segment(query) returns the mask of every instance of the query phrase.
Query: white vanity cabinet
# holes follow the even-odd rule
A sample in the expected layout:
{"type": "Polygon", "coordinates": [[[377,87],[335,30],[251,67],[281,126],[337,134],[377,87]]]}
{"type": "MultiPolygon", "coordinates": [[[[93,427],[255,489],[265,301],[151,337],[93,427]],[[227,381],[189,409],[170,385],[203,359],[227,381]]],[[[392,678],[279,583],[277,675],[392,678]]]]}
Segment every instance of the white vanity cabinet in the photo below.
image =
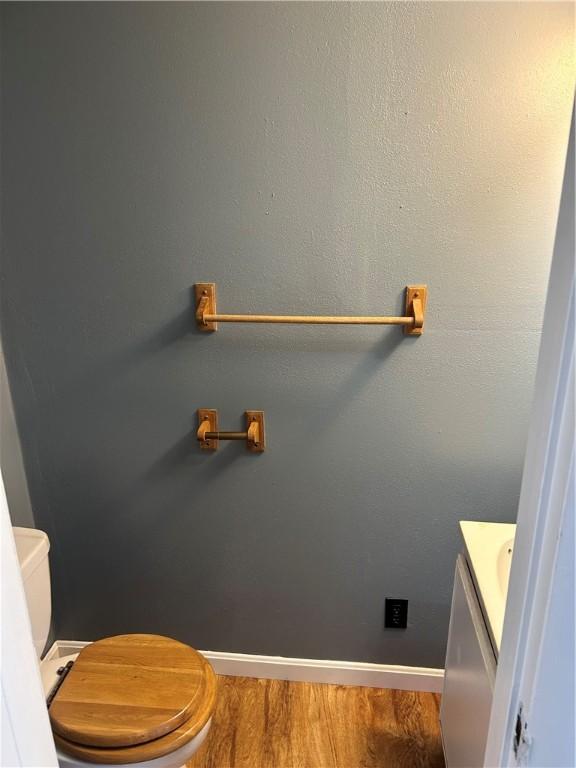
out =
{"type": "Polygon", "coordinates": [[[496,659],[466,560],[463,555],[458,555],[456,566],[445,670],[445,675],[440,714],[443,742],[447,768],[481,768],[483,764],[493,693],[496,668],[496,659]]]}

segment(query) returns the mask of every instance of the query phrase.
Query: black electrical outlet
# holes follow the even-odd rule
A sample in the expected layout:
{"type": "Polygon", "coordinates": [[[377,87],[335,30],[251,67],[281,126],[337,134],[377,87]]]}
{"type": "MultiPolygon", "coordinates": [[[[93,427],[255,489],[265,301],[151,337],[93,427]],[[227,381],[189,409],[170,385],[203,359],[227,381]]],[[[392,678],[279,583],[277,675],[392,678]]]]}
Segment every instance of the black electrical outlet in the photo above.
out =
{"type": "Polygon", "coordinates": [[[385,628],[402,629],[407,628],[408,602],[407,599],[385,598],[385,628]]]}

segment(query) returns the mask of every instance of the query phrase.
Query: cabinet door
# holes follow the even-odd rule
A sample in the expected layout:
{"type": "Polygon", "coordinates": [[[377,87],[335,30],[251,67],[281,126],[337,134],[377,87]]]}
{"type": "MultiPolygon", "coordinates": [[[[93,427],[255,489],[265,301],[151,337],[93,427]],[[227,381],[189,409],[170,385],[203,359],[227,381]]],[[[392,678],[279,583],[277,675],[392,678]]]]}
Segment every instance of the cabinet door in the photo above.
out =
{"type": "Polygon", "coordinates": [[[456,566],[442,700],[440,715],[447,768],[482,768],[493,693],[496,665],[495,658],[465,559],[459,554],[456,566]]]}

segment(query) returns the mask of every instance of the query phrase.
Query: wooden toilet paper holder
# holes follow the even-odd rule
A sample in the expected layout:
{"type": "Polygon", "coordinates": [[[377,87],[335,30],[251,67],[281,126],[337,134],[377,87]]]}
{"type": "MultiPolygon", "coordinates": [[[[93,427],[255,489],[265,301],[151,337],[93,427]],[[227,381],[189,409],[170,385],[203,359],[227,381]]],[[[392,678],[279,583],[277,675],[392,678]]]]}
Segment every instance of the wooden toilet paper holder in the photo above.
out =
{"type": "Polygon", "coordinates": [[[265,451],[265,434],[264,411],[245,410],[246,432],[224,431],[218,431],[218,411],[214,409],[197,409],[198,422],[197,437],[201,449],[207,451],[214,451],[218,450],[220,440],[245,440],[247,449],[251,452],[259,453],[265,451]]]}

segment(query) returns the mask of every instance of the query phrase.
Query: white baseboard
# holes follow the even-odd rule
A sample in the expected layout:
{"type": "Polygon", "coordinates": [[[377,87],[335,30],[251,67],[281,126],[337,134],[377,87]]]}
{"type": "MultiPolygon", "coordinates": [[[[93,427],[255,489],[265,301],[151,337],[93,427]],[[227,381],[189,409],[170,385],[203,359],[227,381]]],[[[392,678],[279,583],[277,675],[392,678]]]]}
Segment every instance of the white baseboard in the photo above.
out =
{"type": "Polygon", "coordinates": [[[443,683],[444,671],[440,669],[343,661],[322,660],[252,655],[209,651],[202,653],[211,663],[218,674],[290,681],[387,688],[403,690],[441,692],[443,683]]]}
{"type": "MultiPolygon", "coordinates": [[[[217,674],[223,675],[302,682],[386,688],[439,693],[442,689],[444,673],[442,669],[341,661],[306,659],[255,655],[214,651],[200,651],[209,660],[217,674]]],[[[50,660],[81,651],[88,643],[77,641],[56,641],[47,653],[45,659],[50,660]]]]}

